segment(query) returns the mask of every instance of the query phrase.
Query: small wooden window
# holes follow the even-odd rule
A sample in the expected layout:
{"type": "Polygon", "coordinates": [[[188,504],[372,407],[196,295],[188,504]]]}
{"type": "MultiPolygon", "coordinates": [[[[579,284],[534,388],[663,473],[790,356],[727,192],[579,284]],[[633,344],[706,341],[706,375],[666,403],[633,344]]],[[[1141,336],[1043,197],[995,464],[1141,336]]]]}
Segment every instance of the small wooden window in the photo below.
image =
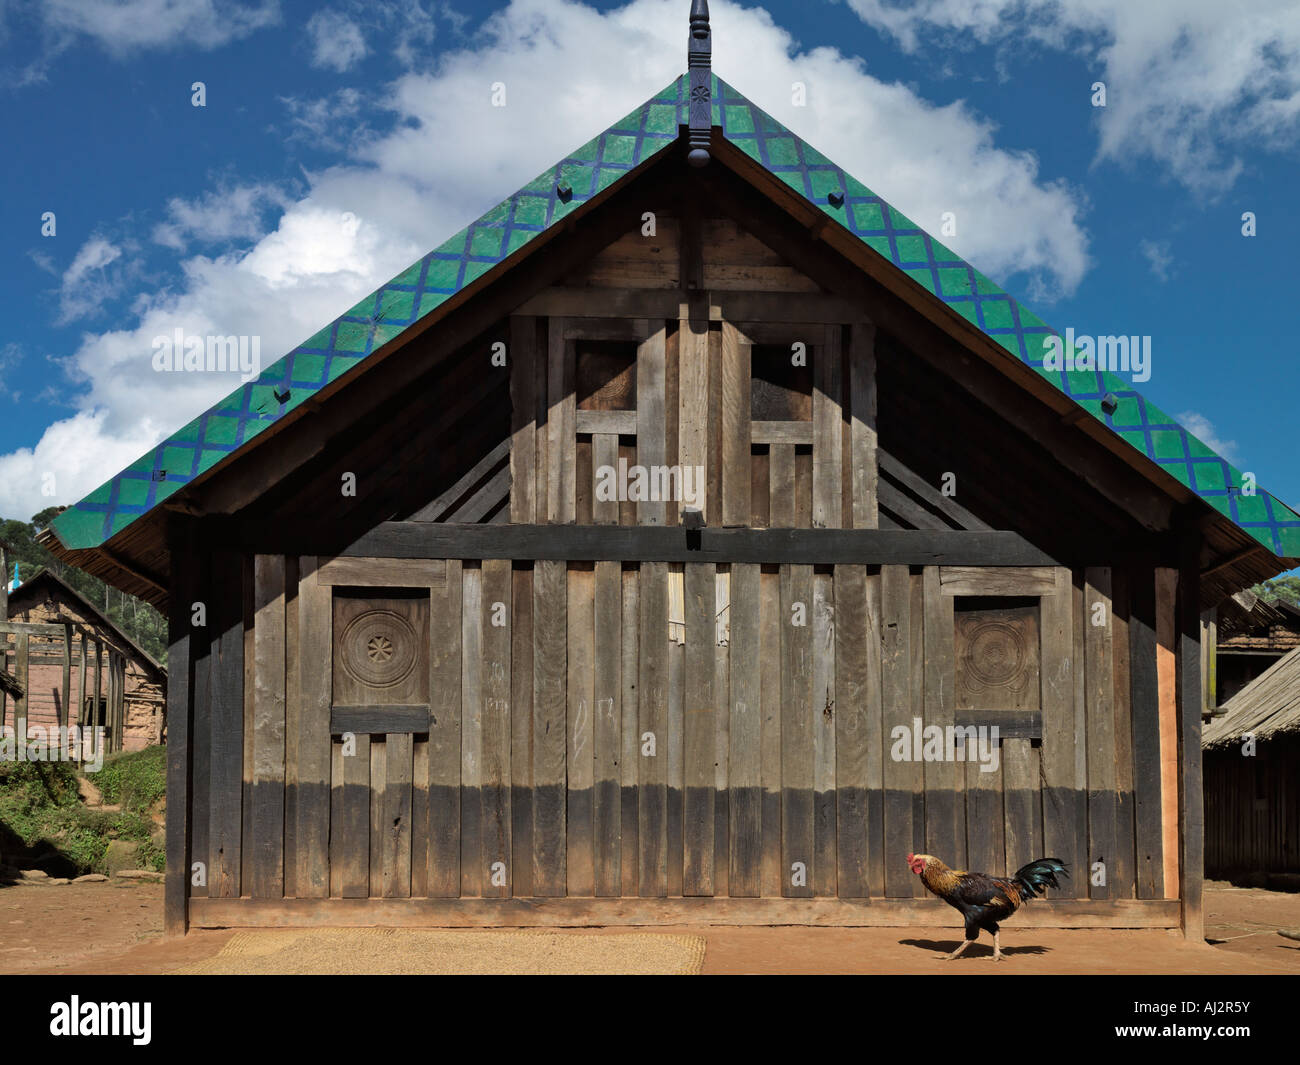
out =
{"type": "Polygon", "coordinates": [[[1038,598],[1000,597],[958,597],[955,601],[956,706],[960,710],[1037,710],[1041,703],[1040,674],[1040,607],[1038,598]]]}
{"type": "Polygon", "coordinates": [[[632,342],[581,340],[576,342],[576,370],[577,404],[579,410],[620,411],[636,410],[636,367],[637,345],[632,342]]]}
{"type": "Polygon", "coordinates": [[[766,344],[754,344],[751,350],[751,416],[754,421],[812,421],[812,351],[808,352],[805,366],[793,366],[790,345],[766,344]]]}

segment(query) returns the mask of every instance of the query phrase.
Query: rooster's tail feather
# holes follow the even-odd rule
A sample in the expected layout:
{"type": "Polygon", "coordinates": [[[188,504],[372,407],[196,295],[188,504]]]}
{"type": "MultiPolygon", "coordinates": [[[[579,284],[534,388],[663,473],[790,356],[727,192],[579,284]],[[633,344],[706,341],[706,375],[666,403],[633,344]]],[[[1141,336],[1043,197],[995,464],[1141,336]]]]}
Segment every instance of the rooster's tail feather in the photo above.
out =
{"type": "Polygon", "coordinates": [[[1047,886],[1059,889],[1058,875],[1068,877],[1067,866],[1057,858],[1043,858],[1027,864],[1015,873],[1013,879],[1025,889],[1026,897],[1031,898],[1042,896],[1047,886]]]}

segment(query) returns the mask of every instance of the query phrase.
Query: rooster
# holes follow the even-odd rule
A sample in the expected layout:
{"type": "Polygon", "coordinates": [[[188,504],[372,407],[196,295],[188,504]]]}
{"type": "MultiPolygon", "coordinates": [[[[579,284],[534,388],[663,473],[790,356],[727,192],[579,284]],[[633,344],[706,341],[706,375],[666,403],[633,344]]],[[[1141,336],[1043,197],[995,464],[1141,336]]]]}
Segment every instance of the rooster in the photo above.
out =
{"type": "Polygon", "coordinates": [[[965,925],[965,940],[953,953],[944,956],[947,961],[957,958],[977,939],[981,928],[991,932],[994,942],[994,961],[1004,960],[999,945],[999,922],[1012,915],[1024,902],[1043,895],[1047,886],[1059,889],[1057,874],[1068,877],[1065,865],[1057,858],[1043,858],[1027,864],[1009,878],[949,869],[939,858],[924,854],[908,854],[907,860],[912,872],[920,876],[926,888],[963,914],[965,925]]]}

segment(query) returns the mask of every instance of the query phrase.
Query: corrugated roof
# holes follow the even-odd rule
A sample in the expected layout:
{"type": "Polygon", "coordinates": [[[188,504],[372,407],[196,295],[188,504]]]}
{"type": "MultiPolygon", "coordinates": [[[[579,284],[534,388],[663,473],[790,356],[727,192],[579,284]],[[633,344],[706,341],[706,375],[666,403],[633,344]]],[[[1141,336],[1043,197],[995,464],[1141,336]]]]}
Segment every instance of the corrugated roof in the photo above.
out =
{"type": "Polygon", "coordinates": [[[1249,733],[1262,740],[1284,733],[1300,731],[1300,647],[1283,657],[1229,700],[1225,705],[1226,714],[1213,720],[1203,729],[1202,747],[1206,749],[1226,746],[1249,733]]]}
{"type": "MultiPolygon", "coordinates": [[[[682,77],[393,279],[205,413],[54,519],[53,528],[65,548],[95,548],[331,383],[633,169],[675,142],[687,116],[688,77],[682,77]]],[[[1243,474],[1117,375],[1100,370],[1045,370],[1044,337],[1060,335],[996,284],[715,75],[712,80],[713,122],[728,140],[1075,402],[1100,422],[1282,559],[1300,557],[1300,514],[1261,489],[1251,496],[1242,495],[1243,474]],[[1119,400],[1113,414],[1104,413],[1101,400],[1109,392],[1119,400]]]]}

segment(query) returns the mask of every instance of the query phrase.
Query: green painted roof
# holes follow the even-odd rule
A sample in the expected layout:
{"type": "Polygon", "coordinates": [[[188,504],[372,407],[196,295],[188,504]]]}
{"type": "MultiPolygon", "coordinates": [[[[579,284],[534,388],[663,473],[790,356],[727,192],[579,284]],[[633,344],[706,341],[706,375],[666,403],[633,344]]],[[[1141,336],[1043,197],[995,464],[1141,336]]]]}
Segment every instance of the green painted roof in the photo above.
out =
{"type": "MultiPolygon", "coordinates": [[[[689,79],[685,75],[421,259],[240,388],[57,517],[52,524],[61,542],[71,550],[97,547],[271,425],[634,168],[673,144],[687,118],[689,79]]],[[[1077,403],[1094,417],[1281,558],[1300,558],[1300,514],[1262,490],[1243,494],[1244,475],[1115,374],[1096,370],[1050,370],[1044,367],[1044,338],[1058,333],[961,258],[719,78],[713,76],[713,122],[732,143],[1077,403]],[[1119,400],[1114,414],[1103,413],[1101,400],[1109,392],[1119,400]]]]}

